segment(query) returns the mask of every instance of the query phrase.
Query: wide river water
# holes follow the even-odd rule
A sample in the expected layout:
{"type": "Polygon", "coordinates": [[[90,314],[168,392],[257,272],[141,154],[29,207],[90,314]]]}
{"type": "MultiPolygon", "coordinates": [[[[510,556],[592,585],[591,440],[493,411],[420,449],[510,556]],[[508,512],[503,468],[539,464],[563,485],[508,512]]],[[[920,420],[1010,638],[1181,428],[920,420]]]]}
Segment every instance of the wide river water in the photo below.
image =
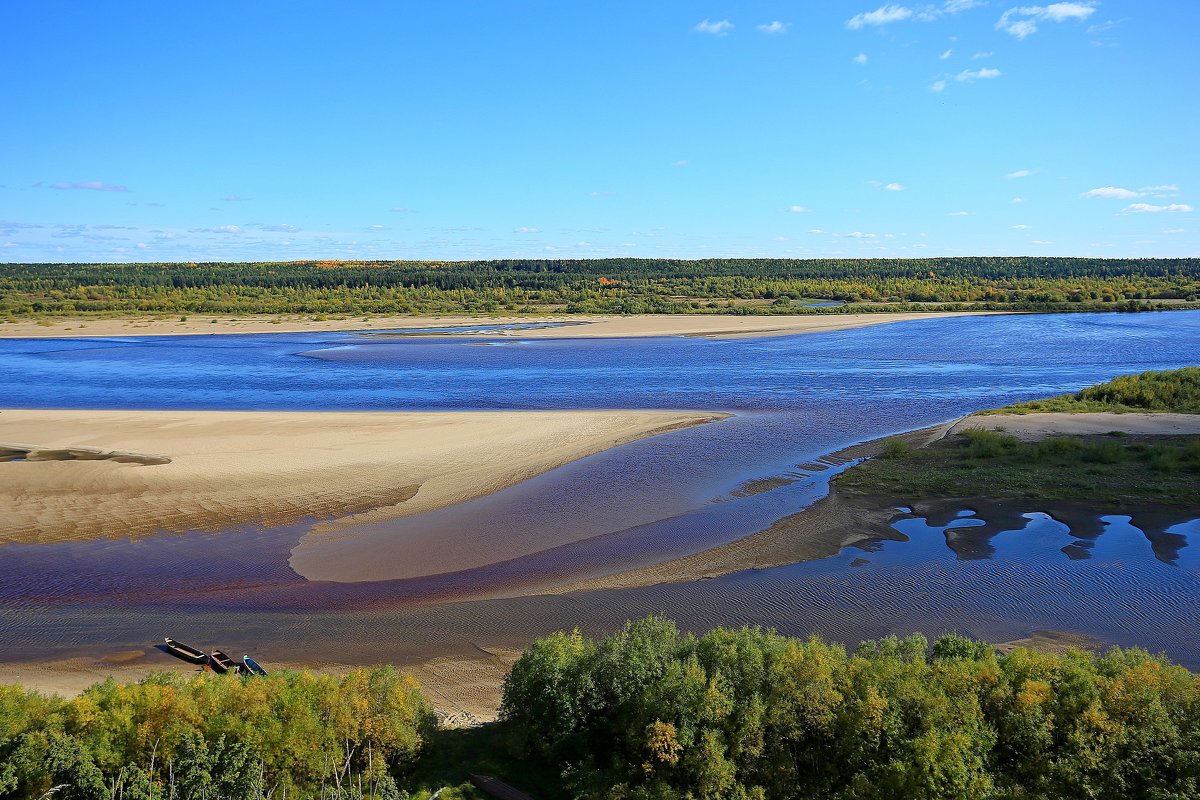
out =
{"type": "Polygon", "coordinates": [[[918,320],[846,331],[760,338],[522,339],[518,332],[488,340],[345,333],[0,340],[0,408],[327,410],[701,409],[732,412],[733,419],[620,446],[476,501],[360,531],[380,566],[379,580],[362,583],[305,582],[286,562],[307,526],[56,545],[6,546],[0,550],[0,649],[7,659],[33,659],[146,646],[167,633],[284,658],[302,641],[315,660],[374,661],[471,652],[475,646],[522,646],[533,636],[575,624],[598,632],[645,613],[662,612],[697,630],[717,624],[763,624],[794,634],[817,632],[849,642],[890,633],[960,631],[995,640],[1018,638],[1036,629],[1061,629],[1163,651],[1193,668],[1200,666],[1200,556],[1200,523],[1183,521],[1169,531],[1140,531],[1125,518],[1105,518],[1104,531],[1082,556],[1070,532],[1031,503],[1021,524],[992,538],[983,556],[969,557],[948,547],[944,521],[905,518],[895,525],[909,539],[777,569],[744,572],[701,582],[561,595],[529,595],[566,578],[589,578],[692,553],[762,530],[821,496],[824,477],[801,466],[854,442],[950,420],[976,410],[1069,391],[1125,373],[1197,364],[1200,351],[1200,313],[1028,315],[918,320]],[[459,574],[391,580],[386,565],[402,558],[405,533],[449,531],[480,538],[518,536],[565,527],[577,532],[575,544],[459,574]],[[743,491],[763,478],[768,491],[743,491]]]}

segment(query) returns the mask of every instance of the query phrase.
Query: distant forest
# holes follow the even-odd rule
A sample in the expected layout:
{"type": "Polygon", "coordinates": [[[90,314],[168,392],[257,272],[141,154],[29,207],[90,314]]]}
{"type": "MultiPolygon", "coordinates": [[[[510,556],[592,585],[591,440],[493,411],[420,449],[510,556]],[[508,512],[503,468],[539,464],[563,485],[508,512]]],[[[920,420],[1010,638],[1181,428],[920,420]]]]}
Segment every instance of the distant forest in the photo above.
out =
{"type": "Polygon", "coordinates": [[[342,315],[442,313],[596,313],[611,314],[664,313],[773,314],[916,310],[1135,310],[1200,302],[1200,259],[1131,259],[966,257],[925,259],[783,260],[726,259],[686,260],[649,259],[341,262],[90,264],[0,264],[0,319],[39,316],[112,316],[138,314],[273,314],[342,315]]]}

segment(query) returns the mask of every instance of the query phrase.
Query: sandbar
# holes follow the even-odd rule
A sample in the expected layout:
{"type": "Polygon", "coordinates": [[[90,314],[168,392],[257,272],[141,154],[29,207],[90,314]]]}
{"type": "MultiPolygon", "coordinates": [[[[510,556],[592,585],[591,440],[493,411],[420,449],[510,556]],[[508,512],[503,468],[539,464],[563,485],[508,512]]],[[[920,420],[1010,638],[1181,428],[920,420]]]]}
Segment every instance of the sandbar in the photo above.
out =
{"type": "Polygon", "coordinates": [[[426,512],[488,494],[585,456],[644,437],[726,418],[727,414],[684,411],[329,412],[125,411],[96,410],[0,410],[0,508],[0,543],[42,543],[149,535],[157,531],[220,530],[243,524],[280,525],[307,519],[326,519],[323,529],[426,512]]]}
{"type": "Polygon", "coordinates": [[[1200,435],[1200,415],[1165,412],[1133,413],[1086,412],[1082,413],[1061,413],[993,414],[967,417],[960,421],[951,429],[950,433],[959,433],[966,429],[1001,430],[1023,441],[1037,441],[1053,435],[1070,435],[1074,436],[1101,435],[1112,432],[1140,435],[1200,435]]]}
{"type": "Polygon", "coordinates": [[[379,331],[420,328],[453,328],[457,326],[491,326],[563,323],[559,326],[506,331],[466,332],[447,330],[447,335],[481,338],[509,337],[532,338],[616,338],[670,336],[705,336],[717,338],[758,337],[841,330],[910,320],[999,314],[1008,312],[965,312],[821,313],[794,315],[655,315],[603,316],[566,315],[529,317],[409,316],[352,317],[320,320],[301,316],[223,316],[151,317],[86,319],[58,318],[0,323],[0,338],[52,338],[358,331],[379,331]]]}

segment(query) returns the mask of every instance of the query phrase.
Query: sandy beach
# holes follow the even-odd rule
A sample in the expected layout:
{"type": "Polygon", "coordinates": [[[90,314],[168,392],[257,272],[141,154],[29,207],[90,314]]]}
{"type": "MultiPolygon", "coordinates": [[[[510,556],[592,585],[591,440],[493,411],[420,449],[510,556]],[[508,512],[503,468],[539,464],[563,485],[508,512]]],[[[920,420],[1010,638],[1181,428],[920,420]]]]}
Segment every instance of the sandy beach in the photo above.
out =
{"type": "Polygon", "coordinates": [[[1101,435],[1112,432],[1142,435],[1200,435],[1200,415],[1175,413],[1127,413],[1089,412],[1085,413],[1048,413],[975,415],[964,418],[951,429],[951,434],[970,429],[1001,430],[1024,441],[1036,441],[1052,435],[1070,435],[1074,436],[1101,435]]]}
{"type": "Polygon", "coordinates": [[[564,323],[561,327],[494,332],[447,332],[454,336],[475,337],[518,336],[522,338],[615,338],[661,336],[709,336],[719,338],[769,336],[840,330],[918,319],[995,314],[1004,312],[901,312],[854,314],[819,314],[778,316],[680,315],[503,317],[430,316],[390,316],[316,320],[310,317],[218,317],[204,316],[95,319],[63,318],[18,321],[0,324],[0,338],[44,338],[229,334],[347,331],[380,331],[417,328],[449,328],[464,326],[564,323]]]}
{"type": "Polygon", "coordinates": [[[159,531],[218,530],[242,523],[278,525],[307,518],[332,519],[322,529],[425,512],[488,494],[577,459],[629,441],[724,418],[727,414],[661,411],[473,412],[297,412],[0,410],[0,455],[19,460],[0,461],[0,506],[9,509],[0,523],[0,542],[26,543],[143,536],[159,531]]]}

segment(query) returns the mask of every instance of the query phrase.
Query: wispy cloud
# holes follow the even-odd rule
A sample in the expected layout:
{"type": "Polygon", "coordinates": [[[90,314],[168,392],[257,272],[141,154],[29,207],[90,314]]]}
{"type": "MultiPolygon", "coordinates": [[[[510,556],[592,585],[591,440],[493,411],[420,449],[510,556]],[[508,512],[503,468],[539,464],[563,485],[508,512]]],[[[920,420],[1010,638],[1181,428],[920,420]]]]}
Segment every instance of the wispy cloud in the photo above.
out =
{"type": "Polygon", "coordinates": [[[242,228],[237,225],[225,225],[219,226],[193,228],[189,229],[189,232],[198,233],[210,233],[233,234],[239,234],[243,232],[242,228]]]}
{"type": "Polygon", "coordinates": [[[1032,229],[1032,226],[1027,224],[1018,224],[1012,226],[1011,225],[1012,229],[1019,230],[1028,230],[1032,229]]]}
{"type": "Polygon", "coordinates": [[[898,192],[903,191],[905,187],[899,183],[894,182],[885,184],[882,188],[886,191],[893,192],[898,192]]]}
{"type": "Polygon", "coordinates": [[[97,181],[87,181],[83,182],[57,182],[50,184],[50,188],[61,190],[84,190],[114,192],[129,192],[130,190],[124,185],[113,184],[97,181]]]}
{"type": "Polygon", "coordinates": [[[879,234],[871,233],[867,233],[859,231],[854,231],[846,234],[836,234],[839,236],[844,238],[865,239],[877,239],[879,234]]]}
{"type": "Polygon", "coordinates": [[[1158,205],[1143,203],[1135,203],[1128,206],[1121,211],[1124,213],[1189,213],[1194,210],[1192,206],[1185,204],[1178,204],[1158,205]]]}
{"type": "Polygon", "coordinates": [[[379,232],[383,231],[388,230],[388,227],[381,224],[374,224],[367,226],[364,230],[368,232],[379,232]]]}
{"type": "Polygon", "coordinates": [[[973,212],[962,210],[954,212],[949,212],[946,216],[955,217],[963,217],[972,216],[973,212]]]}
{"type": "Polygon", "coordinates": [[[861,29],[865,26],[880,26],[909,19],[913,16],[913,11],[907,7],[893,4],[888,4],[870,12],[859,13],[846,22],[846,27],[853,30],[861,29]]]}
{"type": "Polygon", "coordinates": [[[1013,197],[1011,201],[1012,204],[1020,204],[1025,202],[1024,198],[1020,197],[1013,197]]]}
{"type": "Polygon", "coordinates": [[[852,58],[852,61],[857,64],[864,65],[869,61],[868,57],[865,53],[861,52],[852,58]]]}
{"type": "Polygon", "coordinates": [[[1021,40],[1039,31],[1038,22],[1062,22],[1070,20],[1085,20],[1095,12],[1095,5],[1090,2],[1058,2],[1043,6],[1030,6],[1016,7],[1006,10],[994,27],[998,30],[1002,30],[1021,40]]]}
{"type": "Polygon", "coordinates": [[[1184,228],[1164,228],[1161,233],[1168,234],[1183,234],[1187,232],[1184,228]]]}
{"type": "Polygon", "coordinates": [[[793,213],[806,213],[810,211],[810,209],[806,207],[799,205],[791,205],[787,210],[788,212],[793,213]]]}
{"type": "Polygon", "coordinates": [[[1020,169],[1005,175],[1006,179],[1017,179],[1032,176],[1035,172],[1035,170],[1027,169],[1020,169]]]}
{"type": "Polygon", "coordinates": [[[768,23],[760,24],[756,26],[757,30],[764,33],[774,35],[782,34],[786,33],[791,24],[776,20],[768,23]]]}
{"type": "Polygon", "coordinates": [[[945,15],[952,15],[986,5],[985,0],[946,0],[940,5],[926,5],[915,10],[898,4],[887,4],[873,11],[859,13],[846,22],[846,28],[857,30],[867,26],[880,26],[912,19],[930,23],[945,15]]]}
{"type": "Polygon", "coordinates": [[[995,55],[994,51],[977,51],[972,56],[972,60],[977,60],[985,58],[989,58],[995,55]]]}
{"type": "Polygon", "coordinates": [[[998,77],[1002,74],[1000,70],[992,68],[982,68],[978,70],[964,70],[955,76],[955,80],[959,82],[972,82],[976,80],[980,80],[993,79],[998,77]]]}
{"type": "Polygon", "coordinates": [[[222,201],[229,202],[242,202],[250,200],[251,198],[242,197],[235,194],[231,194],[224,197],[222,201]]]}
{"type": "Polygon", "coordinates": [[[672,166],[676,168],[681,168],[689,166],[689,161],[685,159],[675,160],[677,161],[672,162],[672,166]]]}
{"type": "Polygon", "coordinates": [[[264,231],[293,233],[298,232],[301,228],[285,223],[273,225],[263,225],[260,229],[264,231]]]}
{"type": "Polygon", "coordinates": [[[1081,197],[1096,199],[1131,199],[1139,197],[1171,197],[1177,195],[1179,190],[1178,186],[1173,184],[1142,187],[1136,190],[1112,186],[1100,187],[1081,193],[1081,197]]]}
{"type": "Polygon", "coordinates": [[[698,32],[721,37],[725,36],[735,27],[727,18],[713,22],[706,18],[695,25],[694,30],[698,32]]]}
{"type": "Polygon", "coordinates": [[[930,87],[930,91],[935,93],[939,93],[944,91],[948,83],[944,80],[936,80],[930,87]]]}
{"type": "Polygon", "coordinates": [[[412,213],[415,211],[413,209],[405,207],[393,207],[388,210],[393,213],[412,213]]]}
{"type": "Polygon", "coordinates": [[[617,193],[614,191],[592,191],[588,193],[589,196],[599,198],[616,196],[617,193]]]}
{"type": "Polygon", "coordinates": [[[513,233],[524,234],[534,234],[542,232],[539,228],[533,227],[528,227],[522,226],[514,229],[513,233]]]}

